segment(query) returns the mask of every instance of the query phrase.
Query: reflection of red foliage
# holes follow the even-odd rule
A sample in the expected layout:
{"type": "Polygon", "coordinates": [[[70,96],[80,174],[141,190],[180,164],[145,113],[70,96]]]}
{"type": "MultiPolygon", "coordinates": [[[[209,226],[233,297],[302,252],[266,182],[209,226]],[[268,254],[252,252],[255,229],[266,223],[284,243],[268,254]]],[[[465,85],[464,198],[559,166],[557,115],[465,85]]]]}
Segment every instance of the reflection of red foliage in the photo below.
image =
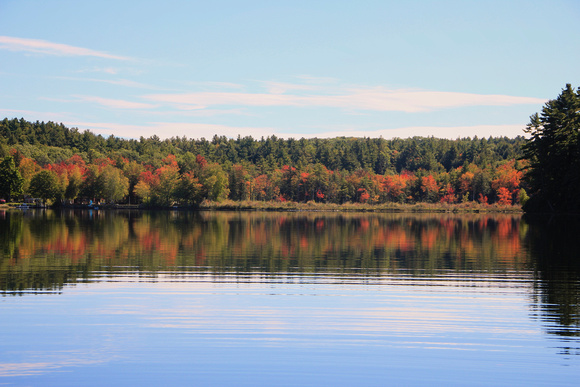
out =
{"type": "Polygon", "coordinates": [[[308,236],[306,235],[301,235],[300,238],[300,247],[303,248],[307,248],[309,245],[308,236]]]}
{"type": "Polygon", "coordinates": [[[266,229],[265,224],[261,223],[261,224],[257,225],[252,229],[253,233],[252,232],[253,236],[252,240],[253,242],[256,246],[265,246],[268,244],[269,238],[269,233],[266,232],[266,229]]]}
{"type": "Polygon", "coordinates": [[[488,221],[489,221],[489,217],[485,217],[480,220],[479,219],[478,225],[480,230],[482,230],[487,227],[488,221]]]}
{"type": "Polygon", "coordinates": [[[446,232],[448,240],[450,238],[453,233],[455,229],[456,223],[454,220],[450,219],[442,219],[440,222],[441,225],[446,232]]]}
{"type": "Polygon", "coordinates": [[[429,249],[434,247],[439,235],[439,234],[435,228],[431,228],[424,231],[421,235],[421,243],[424,248],[429,248],[429,249]]]}
{"type": "Polygon", "coordinates": [[[508,236],[511,231],[511,221],[510,223],[507,219],[503,219],[498,222],[497,233],[499,237],[503,239],[508,237],[508,236]]]}
{"type": "Polygon", "coordinates": [[[364,232],[368,230],[369,226],[369,220],[365,219],[361,219],[360,222],[360,226],[359,231],[364,232]]]}
{"type": "MultiPolygon", "coordinates": [[[[518,217],[495,215],[491,216],[469,215],[456,216],[408,217],[393,220],[374,214],[360,215],[342,214],[339,219],[318,214],[310,215],[295,215],[291,214],[266,216],[262,214],[241,219],[240,233],[213,233],[200,223],[183,229],[170,223],[134,220],[129,231],[129,224],[121,220],[115,220],[112,224],[114,232],[99,235],[86,233],[82,229],[62,223],[51,228],[50,236],[45,240],[37,240],[30,232],[24,232],[17,259],[9,261],[11,265],[22,265],[22,257],[34,257],[38,254],[57,257],[65,264],[81,262],[89,257],[98,257],[110,264],[121,266],[136,258],[145,261],[149,258],[154,265],[174,266],[178,264],[215,265],[223,264],[219,257],[222,247],[234,260],[253,259],[259,255],[261,260],[276,257],[302,259],[301,264],[308,265],[310,259],[338,260],[338,253],[346,248],[366,253],[375,250],[386,251],[386,256],[394,257],[398,251],[411,252],[418,247],[430,262],[420,259],[412,264],[423,265],[439,264],[443,260],[458,267],[465,263],[477,265],[501,264],[505,266],[519,267],[527,257],[522,252],[518,217]],[[451,256],[451,260],[446,259],[447,254],[451,256]]],[[[409,264],[403,260],[379,261],[386,268],[409,264]]],[[[215,221],[227,228],[232,218],[225,215],[215,221]]]]}
{"type": "Polygon", "coordinates": [[[521,248],[519,233],[515,225],[510,218],[505,218],[503,219],[499,219],[497,223],[497,231],[493,238],[494,242],[494,246],[496,246],[496,254],[498,261],[509,262],[515,263],[514,261],[519,255],[521,248]]]}
{"type": "Polygon", "coordinates": [[[200,247],[195,255],[195,261],[196,265],[200,266],[200,265],[204,264],[207,258],[205,251],[206,250],[202,247],[200,247]]]}
{"type": "Polygon", "coordinates": [[[323,219],[318,219],[315,224],[315,227],[317,231],[319,231],[323,229],[325,223],[323,219]]]}

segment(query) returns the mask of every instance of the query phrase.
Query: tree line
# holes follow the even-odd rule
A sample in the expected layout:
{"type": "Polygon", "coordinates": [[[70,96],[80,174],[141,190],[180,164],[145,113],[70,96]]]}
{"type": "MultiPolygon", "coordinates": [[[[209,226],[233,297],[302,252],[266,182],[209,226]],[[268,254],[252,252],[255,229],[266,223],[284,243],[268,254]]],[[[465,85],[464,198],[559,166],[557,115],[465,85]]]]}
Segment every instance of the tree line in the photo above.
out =
{"type": "Polygon", "coordinates": [[[215,135],[211,140],[204,139],[172,138],[162,140],[155,136],[137,139],[125,139],[113,136],[108,137],[50,122],[31,122],[21,119],[6,119],[0,125],[0,197],[10,200],[25,196],[40,198],[58,203],[69,201],[85,201],[140,204],[155,206],[197,206],[203,201],[242,200],[346,203],[351,202],[375,203],[396,202],[400,203],[433,202],[454,203],[472,201],[484,203],[517,204],[527,197],[522,185],[524,161],[520,160],[525,139],[521,137],[443,139],[419,137],[387,140],[382,138],[283,139],[273,136],[265,138],[239,137],[235,139],[215,135]]]}

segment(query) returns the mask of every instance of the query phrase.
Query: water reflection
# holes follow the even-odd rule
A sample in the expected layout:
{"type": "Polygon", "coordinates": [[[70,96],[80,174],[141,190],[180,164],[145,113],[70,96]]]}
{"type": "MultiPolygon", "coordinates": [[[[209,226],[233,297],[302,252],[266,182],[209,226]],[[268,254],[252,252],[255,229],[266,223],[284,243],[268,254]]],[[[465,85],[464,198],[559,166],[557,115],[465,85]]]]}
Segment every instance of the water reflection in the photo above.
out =
{"type": "MultiPolygon", "coordinates": [[[[61,368],[111,375],[112,380],[130,373],[140,381],[150,382],[152,374],[175,378],[175,384],[186,384],[174,370],[194,370],[195,376],[206,375],[206,385],[234,384],[240,375],[263,375],[265,385],[279,379],[325,385],[332,379],[352,384],[375,384],[387,374],[399,381],[432,382],[431,377],[462,382],[478,380],[493,384],[545,380],[577,380],[572,367],[562,372],[562,364],[569,366],[580,359],[579,331],[580,269],[574,243],[580,228],[575,220],[524,219],[515,215],[393,214],[173,212],[104,212],[0,211],[0,287],[4,315],[1,341],[5,360],[0,359],[0,377],[52,377],[56,386],[65,373],[49,372],[61,368]],[[319,384],[306,378],[319,374],[319,384]],[[299,372],[288,371],[293,361],[299,372]],[[143,370],[155,370],[144,377],[143,370]]],[[[30,380],[32,384],[46,384],[47,379],[30,380]]]]}
{"type": "Polygon", "coordinates": [[[120,271],[137,271],[148,275],[160,271],[265,272],[269,273],[292,272],[306,273],[339,272],[382,274],[396,271],[416,275],[432,275],[448,270],[488,272],[523,270],[529,267],[528,256],[522,248],[523,235],[527,234],[527,225],[518,216],[508,215],[495,216],[327,214],[217,213],[151,212],[63,212],[44,211],[36,213],[6,212],[0,222],[0,278],[2,291],[11,291],[59,289],[66,283],[93,278],[95,273],[114,273],[120,271]]]}
{"type": "Polygon", "coordinates": [[[463,286],[471,286],[477,281],[490,281],[482,274],[491,273],[494,281],[501,281],[501,275],[512,280],[535,273],[536,313],[549,319],[548,332],[559,336],[579,336],[579,271],[580,261],[574,244],[580,228],[576,220],[523,219],[516,215],[387,214],[184,212],[3,211],[0,215],[0,288],[6,295],[33,292],[60,291],[65,284],[99,279],[126,273],[135,273],[142,278],[155,278],[165,272],[176,278],[192,273],[211,273],[215,275],[234,275],[237,282],[253,272],[264,280],[296,273],[300,275],[341,275],[341,281],[348,281],[347,275],[355,275],[358,282],[363,275],[368,281],[388,275],[415,281],[419,278],[430,278],[429,286],[435,277],[447,283],[463,281],[463,286]]]}
{"type": "Polygon", "coordinates": [[[526,219],[531,226],[526,242],[529,246],[531,255],[534,259],[536,277],[535,286],[534,315],[542,320],[546,332],[552,335],[556,335],[565,345],[559,347],[563,355],[580,355],[580,344],[577,339],[580,335],[580,256],[577,246],[580,233],[580,220],[576,217],[563,217],[541,218],[533,217],[526,219]]]}

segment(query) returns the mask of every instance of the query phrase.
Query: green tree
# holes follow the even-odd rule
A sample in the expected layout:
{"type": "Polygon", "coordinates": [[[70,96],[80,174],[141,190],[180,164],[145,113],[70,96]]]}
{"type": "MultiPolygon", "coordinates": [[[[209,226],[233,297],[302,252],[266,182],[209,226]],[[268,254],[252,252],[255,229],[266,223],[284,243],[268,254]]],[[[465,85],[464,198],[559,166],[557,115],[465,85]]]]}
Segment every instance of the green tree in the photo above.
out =
{"type": "Polygon", "coordinates": [[[80,191],[83,180],[82,179],[82,174],[80,168],[74,168],[70,173],[68,177],[68,183],[65,190],[64,195],[66,199],[72,200],[76,199],[80,191]]]}
{"type": "Polygon", "coordinates": [[[7,145],[6,144],[6,140],[4,137],[0,137],[0,158],[3,159],[7,156],[9,156],[9,149],[7,145]]]}
{"type": "Polygon", "coordinates": [[[60,194],[60,184],[58,176],[54,171],[50,170],[43,170],[38,173],[32,177],[30,184],[30,191],[33,196],[40,198],[44,200],[55,200],[60,194]]]}
{"type": "MultiPolygon", "coordinates": [[[[175,193],[180,176],[178,164],[174,155],[169,155],[164,159],[162,161],[163,165],[155,171],[154,175],[147,179],[150,187],[151,200],[151,204],[155,205],[168,206],[176,200],[175,193]]],[[[147,190],[143,190],[144,187],[139,187],[143,194],[147,190]]]]}
{"type": "Polygon", "coordinates": [[[179,173],[177,167],[165,166],[166,167],[159,168],[156,173],[158,184],[152,186],[152,193],[155,204],[166,206],[171,205],[175,199],[174,195],[179,179],[179,173]]]}
{"type": "Polygon", "coordinates": [[[151,200],[151,185],[144,181],[140,181],[135,185],[134,190],[134,192],[136,196],[142,199],[144,203],[150,204],[151,200]]]}
{"type": "Polygon", "coordinates": [[[130,202],[135,202],[135,197],[136,193],[135,190],[135,186],[138,184],[140,175],[145,169],[143,166],[135,161],[132,161],[125,165],[123,170],[124,174],[128,179],[129,183],[129,198],[130,202]]]}
{"type": "Polygon", "coordinates": [[[214,201],[221,201],[227,198],[229,194],[228,181],[228,175],[225,173],[220,165],[215,163],[205,165],[201,170],[199,177],[199,182],[202,186],[202,193],[205,198],[214,201]]]}
{"type": "Polygon", "coordinates": [[[230,199],[238,201],[242,200],[246,200],[250,198],[250,183],[251,177],[247,170],[242,166],[244,165],[236,164],[232,166],[229,175],[229,185],[230,193],[229,195],[230,199]]]}
{"type": "Polygon", "coordinates": [[[102,189],[101,183],[103,182],[99,178],[99,174],[100,174],[98,166],[94,165],[90,165],[87,169],[85,173],[85,178],[81,186],[80,193],[82,197],[89,198],[98,203],[102,189]]]}
{"type": "Polygon", "coordinates": [[[472,182],[473,197],[477,199],[480,195],[483,197],[489,196],[492,192],[492,180],[490,174],[486,171],[477,171],[474,175],[472,182]]]}
{"type": "Polygon", "coordinates": [[[24,180],[16,166],[14,160],[11,156],[6,156],[0,164],[0,197],[7,199],[9,201],[15,196],[22,194],[24,180]]]}
{"type": "Polygon", "coordinates": [[[201,184],[199,184],[198,180],[191,171],[183,175],[182,175],[177,184],[174,194],[177,199],[184,205],[197,205],[201,200],[201,184]]]}
{"type": "Polygon", "coordinates": [[[98,176],[98,186],[101,187],[101,196],[109,202],[115,202],[119,201],[128,195],[129,182],[128,178],[123,175],[121,170],[108,164],[100,172],[98,176]]]}
{"type": "Polygon", "coordinates": [[[525,131],[531,134],[531,137],[523,147],[523,157],[530,162],[526,176],[530,189],[530,198],[523,209],[528,212],[541,212],[545,211],[556,212],[578,212],[580,208],[580,89],[574,91],[568,83],[560,95],[555,99],[547,102],[544,106],[540,115],[534,113],[525,131]]]}

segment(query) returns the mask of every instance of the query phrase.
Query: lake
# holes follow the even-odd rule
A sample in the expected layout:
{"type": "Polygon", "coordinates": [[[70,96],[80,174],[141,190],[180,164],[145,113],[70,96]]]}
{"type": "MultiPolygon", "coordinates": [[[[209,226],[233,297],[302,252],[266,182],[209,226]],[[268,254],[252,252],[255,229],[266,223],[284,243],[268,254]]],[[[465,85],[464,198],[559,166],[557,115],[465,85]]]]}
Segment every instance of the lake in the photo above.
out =
{"type": "Polygon", "coordinates": [[[580,227],[576,218],[524,219],[521,215],[221,212],[171,212],[13,210],[0,212],[0,385],[109,386],[143,385],[248,386],[523,385],[577,385],[580,372],[580,256],[577,247],[580,227]]]}

